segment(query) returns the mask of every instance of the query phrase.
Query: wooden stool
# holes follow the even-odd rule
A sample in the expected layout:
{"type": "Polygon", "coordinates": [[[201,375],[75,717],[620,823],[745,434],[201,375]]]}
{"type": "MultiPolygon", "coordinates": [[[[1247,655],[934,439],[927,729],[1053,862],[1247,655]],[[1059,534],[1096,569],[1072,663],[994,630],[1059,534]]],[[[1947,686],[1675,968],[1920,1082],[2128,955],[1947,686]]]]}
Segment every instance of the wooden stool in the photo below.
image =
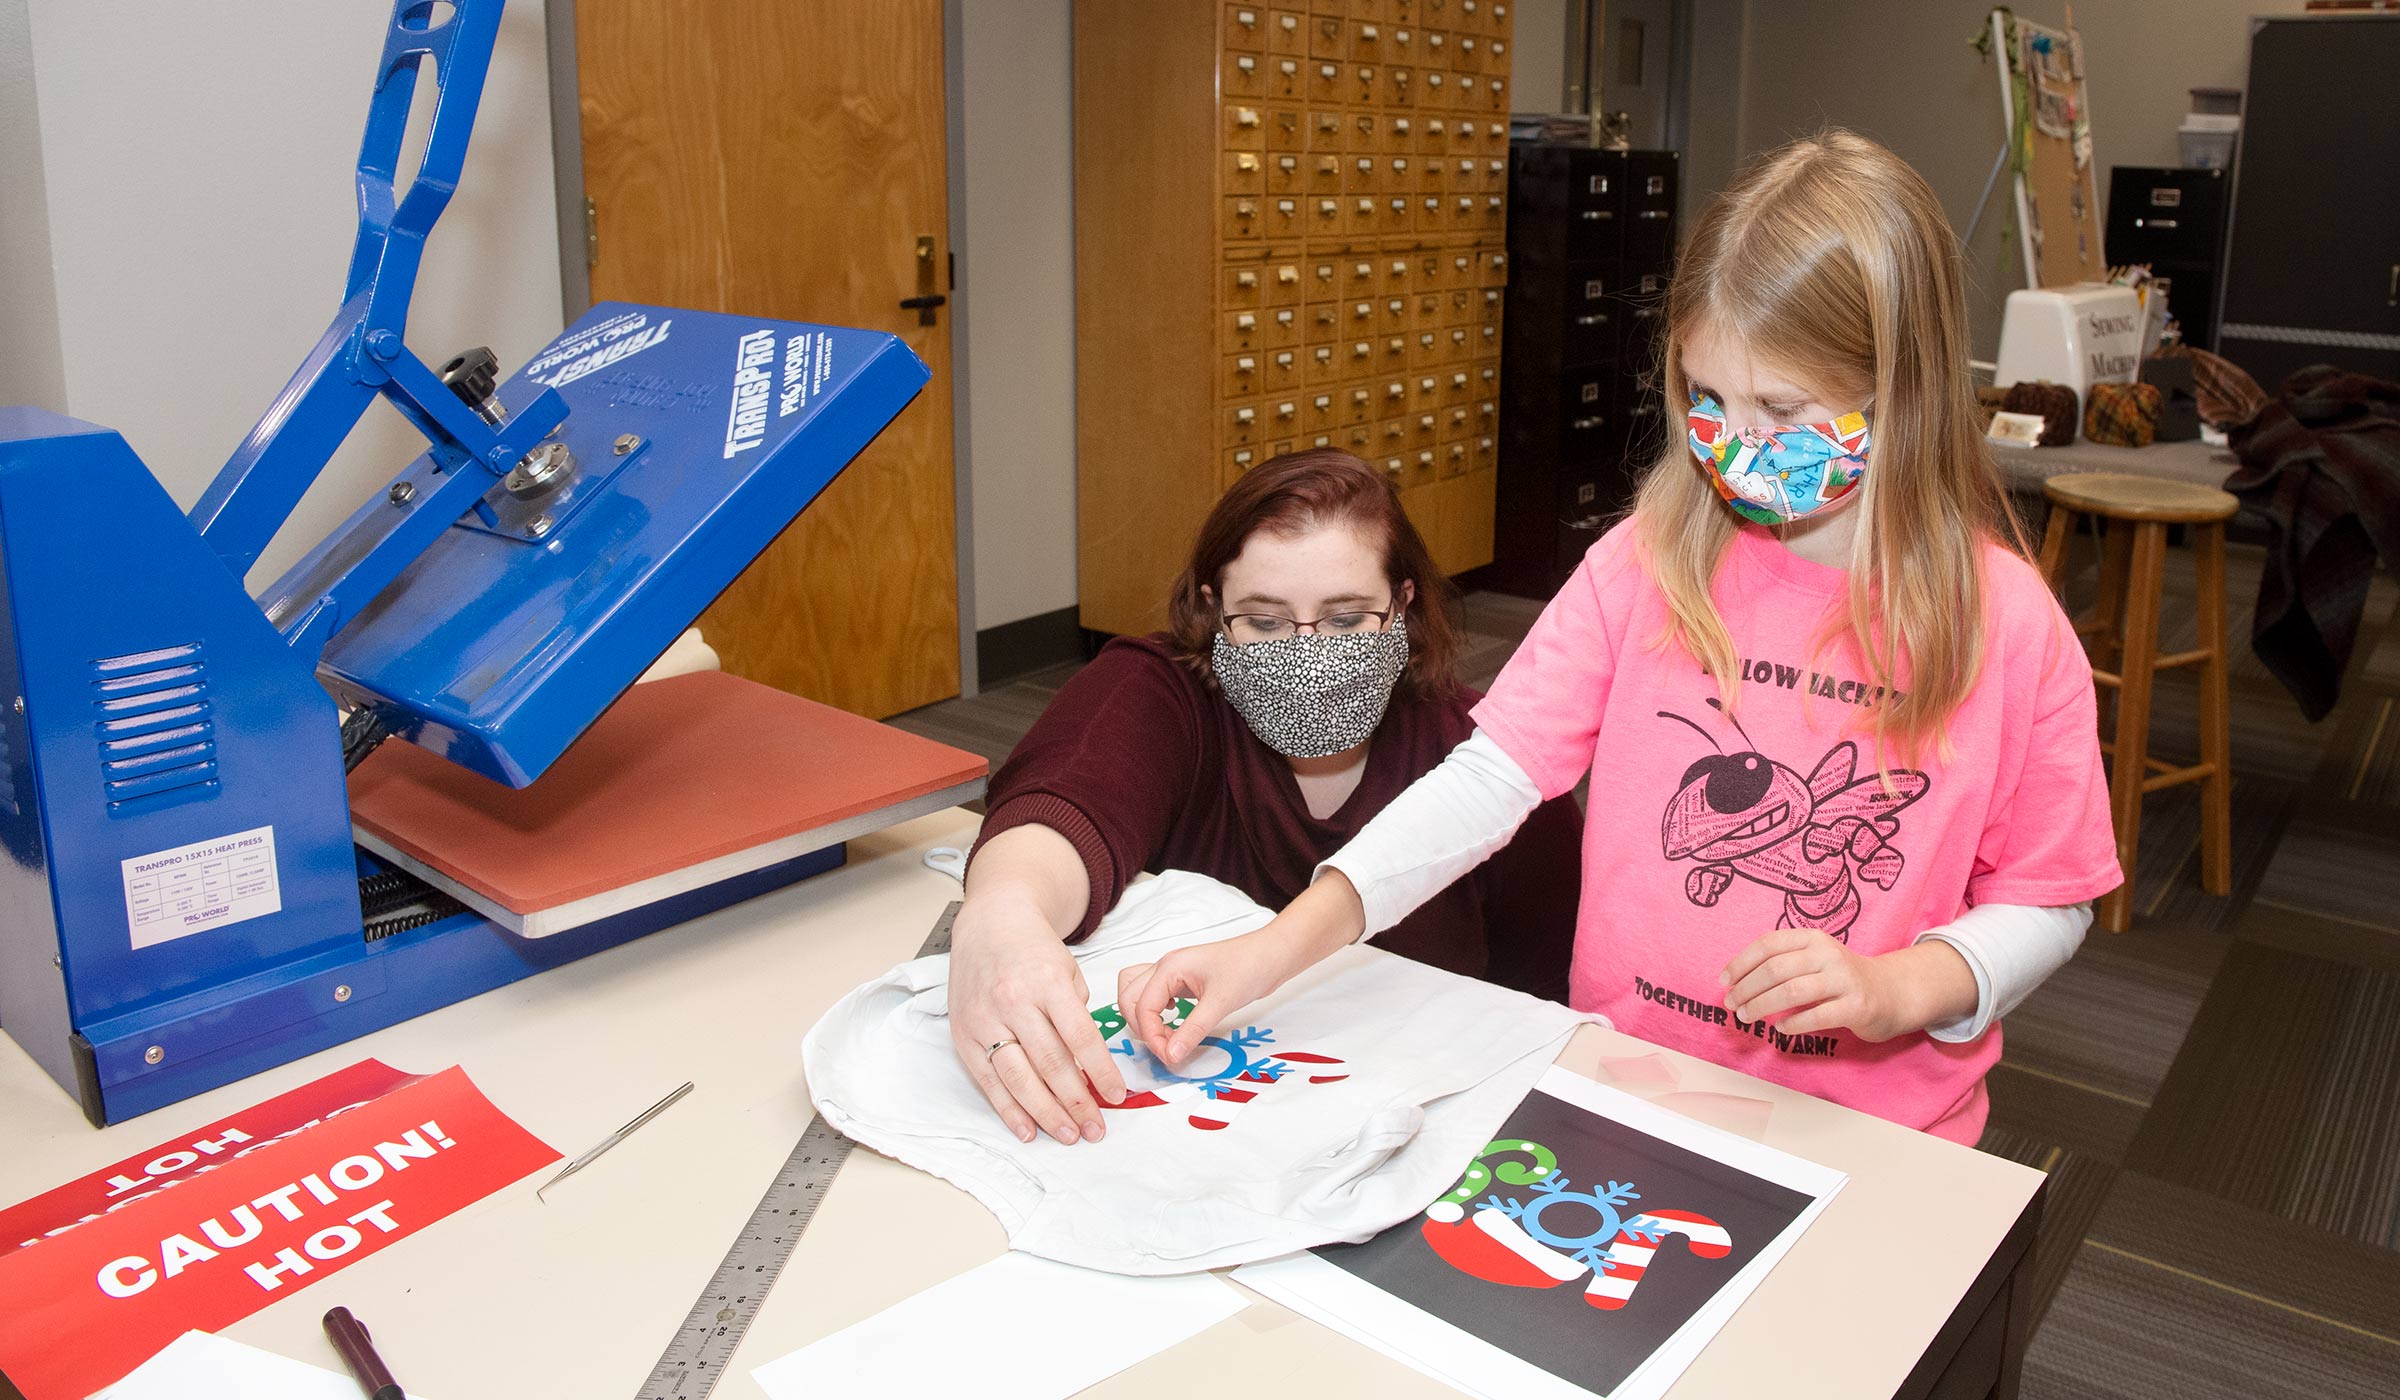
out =
{"type": "Polygon", "coordinates": [[[2202,782],[2202,885],[2212,895],[2230,894],[2231,878],[2224,525],[2239,506],[2233,495],[2211,487],[2130,474],[2092,473],[2052,477],[2043,486],[2052,508],[2038,566],[2055,593],[2077,515],[2092,515],[2108,521],[2095,614],[2075,626],[2079,636],[2098,635],[2091,648],[2094,681],[2115,691],[2115,741],[2101,746],[2113,756],[2110,806],[2124,884],[2099,902],[2098,923],[2116,933],[2129,927],[2142,799],[2149,792],[2188,782],[2202,782]],[[2159,669],[2197,664],[2201,667],[2199,703],[2200,763],[2180,768],[2149,755],[2148,734],[2153,678],[2159,669]],[[2162,580],[2168,526],[2188,525],[2197,566],[2198,649],[2165,655],[2157,653],[2162,580]]]}

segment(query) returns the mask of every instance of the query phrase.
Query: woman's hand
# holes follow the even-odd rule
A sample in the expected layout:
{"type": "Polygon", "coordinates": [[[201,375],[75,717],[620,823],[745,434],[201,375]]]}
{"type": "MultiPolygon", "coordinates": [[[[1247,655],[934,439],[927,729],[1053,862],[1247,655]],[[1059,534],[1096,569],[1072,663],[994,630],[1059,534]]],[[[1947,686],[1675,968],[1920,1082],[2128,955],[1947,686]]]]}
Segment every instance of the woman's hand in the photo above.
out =
{"type": "Polygon", "coordinates": [[[1153,964],[1138,965],[1120,971],[1118,1003],[1130,1027],[1160,1061],[1170,1067],[1181,1064],[1219,1023],[1344,945],[1356,940],[1364,929],[1363,904],[1347,876],[1331,868],[1271,921],[1253,932],[1222,941],[1176,950],[1153,964]],[[1196,1005],[1180,1026],[1170,1027],[1165,1019],[1179,997],[1189,997],[1196,1005]]]}
{"type": "Polygon", "coordinates": [[[1088,986],[1079,966],[1035,904],[996,891],[963,904],[952,933],[949,1015],[954,1048],[963,1066],[1006,1125],[1021,1141],[1032,1142],[1036,1123],[1062,1144],[1100,1140],[1106,1129],[1091,1090],[1112,1105],[1125,1097],[1124,1083],[1089,1012],[1088,986]]]}
{"type": "Polygon", "coordinates": [[[1874,956],[1856,953],[1818,929],[1777,930],[1738,953],[1720,974],[1726,1005],[1736,1018],[1749,1023],[1765,1021],[1788,1036],[1845,1027],[1864,1041],[1880,1042],[1972,1013],[1979,997],[1973,972],[1955,948],[1937,939],[1874,956]]]}

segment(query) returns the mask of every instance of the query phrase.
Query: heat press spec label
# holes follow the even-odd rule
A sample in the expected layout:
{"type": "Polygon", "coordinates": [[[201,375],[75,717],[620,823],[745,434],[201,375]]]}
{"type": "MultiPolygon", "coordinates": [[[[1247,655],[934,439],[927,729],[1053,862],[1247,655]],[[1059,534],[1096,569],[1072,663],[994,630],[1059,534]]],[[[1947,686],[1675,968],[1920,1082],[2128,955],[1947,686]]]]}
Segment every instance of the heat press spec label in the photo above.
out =
{"type": "Polygon", "coordinates": [[[121,861],[122,879],[132,947],[138,949],[277,912],[282,908],[272,825],[121,861]]]}

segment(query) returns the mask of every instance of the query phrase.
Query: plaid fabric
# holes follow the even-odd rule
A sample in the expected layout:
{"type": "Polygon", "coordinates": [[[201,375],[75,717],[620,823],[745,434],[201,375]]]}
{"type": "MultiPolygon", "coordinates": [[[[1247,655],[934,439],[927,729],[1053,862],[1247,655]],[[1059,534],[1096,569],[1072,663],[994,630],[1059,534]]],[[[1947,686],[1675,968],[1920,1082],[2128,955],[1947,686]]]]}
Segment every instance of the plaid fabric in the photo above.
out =
{"type": "Polygon", "coordinates": [[[2269,402],[2269,397],[2253,377],[2237,366],[2215,354],[2194,348],[2186,351],[2193,364],[2193,382],[2200,415],[2207,422],[2229,428],[2253,422],[2269,402]]]}
{"type": "Polygon", "coordinates": [[[2153,442],[2163,401],[2161,392],[2155,385],[2102,383],[2092,386],[2084,423],[2084,437],[2096,443],[2126,447],[2145,447],[2153,442]]]}
{"type": "Polygon", "coordinates": [[[2073,388],[2045,381],[2019,382],[2010,387],[2002,404],[2003,411],[2040,415],[2046,424],[2038,444],[2045,447],[2069,445],[2075,440],[2079,413],[2079,400],[2073,388]]]}
{"type": "Polygon", "coordinates": [[[2292,692],[2309,721],[2321,719],[2337,702],[2378,559],[2386,569],[2400,568],[2400,384],[2319,365],[2297,371],[2285,380],[2279,397],[2231,434],[2231,445],[2243,464],[2223,485],[2241,501],[2243,522],[2263,526],[2269,538],[2253,627],[2252,647],[2266,667],[2292,692]]]}

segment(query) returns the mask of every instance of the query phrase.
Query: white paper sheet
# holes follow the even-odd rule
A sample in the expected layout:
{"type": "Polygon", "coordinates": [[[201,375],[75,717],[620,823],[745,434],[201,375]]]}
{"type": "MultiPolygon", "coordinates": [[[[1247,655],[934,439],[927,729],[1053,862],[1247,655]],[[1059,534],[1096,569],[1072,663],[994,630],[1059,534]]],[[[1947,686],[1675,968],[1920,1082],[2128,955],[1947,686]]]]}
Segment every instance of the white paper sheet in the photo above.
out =
{"type": "MultiPolygon", "coordinates": [[[[362,1392],[356,1380],[345,1372],[327,1370],[205,1332],[191,1330],[114,1385],[96,1394],[92,1400],[360,1400],[362,1392]]],[[[423,1400],[411,1393],[410,1400],[423,1400]]]]}
{"type": "MultiPolygon", "coordinates": [[[[1589,1400],[1596,1392],[1572,1384],[1309,1253],[1236,1269],[1231,1277],[1261,1294],[1453,1387],[1488,1400],[1589,1400]]],[[[1542,1092],[1815,1198],[1804,1210],[1641,1365],[1609,1392],[1605,1400],[1655,1400],[1671,1387],[1843,1187],[1847,1175],[1680,1116],[1571,1072],[1553,1068],[1537,1086],[1542,1092]]]]}
{"type": "Polygon", "coordinates": [[[861,1322],[753,1370],[754,1377],[773,1400],[866,1394],[889,1388],[893,1375],[904,1373],[913,1394],[977,1396],[978,1400],[1061,1400],[1242,1311],[1248,1300],[1212,1274],[1136,1278],[1080,1269],[1014,1251],[933,1287],[861,1322]]]}

